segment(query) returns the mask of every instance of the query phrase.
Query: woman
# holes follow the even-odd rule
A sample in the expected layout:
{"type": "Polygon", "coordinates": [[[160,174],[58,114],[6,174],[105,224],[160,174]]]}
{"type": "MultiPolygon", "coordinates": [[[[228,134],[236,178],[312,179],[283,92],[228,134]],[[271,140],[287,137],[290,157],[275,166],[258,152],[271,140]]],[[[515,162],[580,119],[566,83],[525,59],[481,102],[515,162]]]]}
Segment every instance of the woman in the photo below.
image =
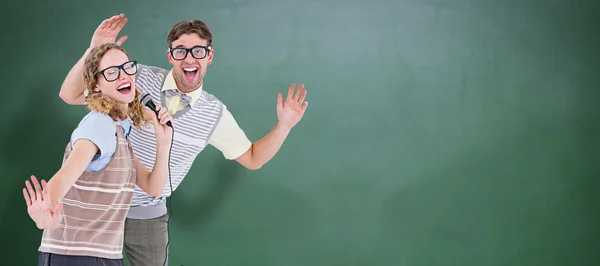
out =
{"type": "Polygon", "coordinates": [[[159,196],[162,192],[168,176],[169,149],[171,145],[172,129],[165,124],[172,120],[165,108],[157,105],[158,115],[142,106],[138,98],[140,92],[135,87],[136,62],[130,60],[125,50],[118,45],[110,43],[93,49],[85,60],[84,75],[89,113],[84,117],[72,134],[64,156],[63,165],[47,184],[43,179],[40,185],[33,175],[31,179],[34,189],[27,180],[26,187],[23,191],[29,214],[39,228],[44,230],[39,252],[38,266],[114,265],[123,265],[122,251],[124,223],[132,196],[135,183],[150,195],[159,196]],[[152,120],[157,142],[156,161],[152,171],[147,170],[134,155],[127,137],[132,123],[134,127],[139,128],[152,120]]]}

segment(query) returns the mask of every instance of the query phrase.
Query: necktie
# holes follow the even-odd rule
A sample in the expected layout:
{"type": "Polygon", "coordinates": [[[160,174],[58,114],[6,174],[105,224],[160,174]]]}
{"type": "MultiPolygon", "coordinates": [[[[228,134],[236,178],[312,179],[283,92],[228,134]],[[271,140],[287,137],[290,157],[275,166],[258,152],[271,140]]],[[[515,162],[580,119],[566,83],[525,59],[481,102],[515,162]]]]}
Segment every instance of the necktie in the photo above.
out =
{"type": "Polygon", "coordinates": [[[185,106],[186,106],[190,105],[191,101],[191,97],[187,95],[181,93],[179,90],[175,89],[170,89],[165,91],[165,95],[170,97],[173,96],[179,96],[181,99],[184,105],[185,106]]]}

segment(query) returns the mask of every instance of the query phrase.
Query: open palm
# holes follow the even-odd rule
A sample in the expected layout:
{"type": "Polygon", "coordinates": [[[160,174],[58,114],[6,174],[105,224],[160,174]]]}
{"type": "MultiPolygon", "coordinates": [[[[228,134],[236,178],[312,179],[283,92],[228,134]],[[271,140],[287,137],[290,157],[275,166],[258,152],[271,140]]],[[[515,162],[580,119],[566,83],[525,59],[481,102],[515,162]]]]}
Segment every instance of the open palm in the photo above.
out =
{"type": "Polygon", "coordinates": [[[54,228],[60,224],[61,218],[61,212],[62,204],[58,204],[56,207],[52,208],[50,196],[46,181],[42,179],[41,188],[35,176],[31,176],[31,180],[35,188],[35,192],[28,181],[25,182],[27,188],[23,190],[24,197],[28,208],[28,213],[39,229],[54,228]]]}
{"type": "Polygon", "coordinates": [[[122,14],[119,15],[116,15],[104,20],[98,27],[93,34],[92,39],[90,44],[90,48],[94,48],[99,46],[105,43],[116,43],[120,46],[128,37],[124,35],[117,42],[116,39],[119,33],[126,23],[128,19],[122,14]]]}
{"type": "Polygon", "coordinates": [[[295,94],[294,93],[295,87],[296,89],[296,84],[292,84],[289,89],[285,102],[282,102],[282,94],[278,92],[277,105],[277,113],[280,124],[290,129],[296,125],[301,119],[305,111],[308,106],[308,102],[304,101],[308,92],[304,88],[304,84],[301,84],[295,94]]]}

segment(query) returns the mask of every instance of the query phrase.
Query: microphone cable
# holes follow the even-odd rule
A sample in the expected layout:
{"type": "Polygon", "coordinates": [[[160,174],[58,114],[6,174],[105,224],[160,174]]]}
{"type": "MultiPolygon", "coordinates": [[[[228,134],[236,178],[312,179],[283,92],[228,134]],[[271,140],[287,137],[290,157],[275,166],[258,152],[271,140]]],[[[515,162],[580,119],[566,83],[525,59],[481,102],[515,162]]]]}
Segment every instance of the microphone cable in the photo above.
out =
{"type": "MultiPolygon", "coordinates": [[[[168,214],[167,223],[167,243],[165,249],[165,259],[163,265],[164,266],[166,266],[168,259],[168,251],[170,243],[170,221],[172,213],[171,201],[172,200],[167,197],[165,197],[165,201],[168,201],[167,216],[168,214]]],[[[170,167],[171,163],[171,151],[173,146],[174,140],[174,127],[170,127],[172,128],[172,136],[168,159],[168,174],[170,189],[170,195],[171,197],[173,193],[173,189],[171,179],[171,171],[170,167]]]]}
{"type": "MultiPolygon", "coordinates": [[[[168,201],[167,214],[167,243],[165,247],[165,259],[162,266],[166,266],[168,259],[168,249],[170,245],[170,220],[172,215],[171,204],[171,200],[165,197],[165,201],[168,201]]],[[[166,125],[172,128],[172,133],[171,144],[169,149],[168,164],[168,174],[170,189],[170,196],[172,196],[173,192],[172,182],[171,177],[171,155],[172,149],[174,142],[174,128],[171,122],[167,122],[166,125]]],[[[156,113],[158,117],[158,112],[154,103],[149,93],[142,93],[139,95],[140,103],[144,106],[146,106],[156,113]],[[149,96],[148,100],[144,100],[149,96]]],[[[162,190],[161,195],[162,197],[162,190]]]]}

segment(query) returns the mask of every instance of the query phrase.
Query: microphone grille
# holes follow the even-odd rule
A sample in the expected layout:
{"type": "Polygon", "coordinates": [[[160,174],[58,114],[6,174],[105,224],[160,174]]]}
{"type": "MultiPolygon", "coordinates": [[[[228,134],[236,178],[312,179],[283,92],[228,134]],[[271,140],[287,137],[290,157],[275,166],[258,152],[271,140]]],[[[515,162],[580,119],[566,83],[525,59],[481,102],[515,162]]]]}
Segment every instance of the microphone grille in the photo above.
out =
{"type": "Polygon", "coordinates": [[[150,97],[149,93],[143,92],[145,93],[141,93],[139,97],[141,104],[145,106],[149,101],[152,101],[152,97],[150,97]]]}

